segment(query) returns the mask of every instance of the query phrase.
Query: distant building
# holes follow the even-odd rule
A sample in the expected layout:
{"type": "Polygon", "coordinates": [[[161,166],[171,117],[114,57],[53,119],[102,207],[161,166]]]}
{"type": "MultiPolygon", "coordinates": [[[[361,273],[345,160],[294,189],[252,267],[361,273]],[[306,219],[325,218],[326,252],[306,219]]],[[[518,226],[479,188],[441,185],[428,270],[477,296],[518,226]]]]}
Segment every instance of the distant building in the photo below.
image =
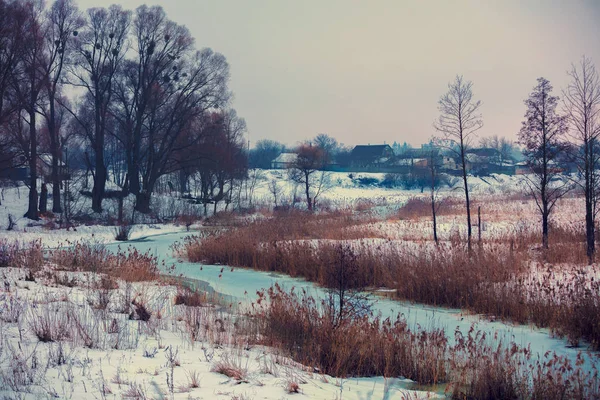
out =
{"type": "Polygon", "coordinates": [[[359,145],[355,146],[350,155],[350,164],[354,167],[374,167],[386,164],[394,154],[393,150],[389,145],[385,144],[383,145],[359,145]]]}
{"type": "Polygon", "coordinates": [[[515,174],[518,175],[522,175],[529,174],[531,171],[531,169],[529,165],[525,162],[522,162],[515,164],[515,174]]]}
{"type": "MultiPolygon", "coordinates": [[[[52,182],[52,156],[47,153],[39,154],[38,171],[39,175],[43,178],[45,182],[52,182]]],[[[59,181],[69,180],[70,176],[68,172],[66,164],[62,160],[58,160],[58,175],[59,181]]]]}
{"type": "Polygon", "coordinates": [[[292,164],[296,162],[297,158],[297,154],[295,153],[286,153],[284,152],[279,155],[276,159],[272,160],[271,164],[271,168],[274,169],[284,169],[289,168],[292,164]]]}

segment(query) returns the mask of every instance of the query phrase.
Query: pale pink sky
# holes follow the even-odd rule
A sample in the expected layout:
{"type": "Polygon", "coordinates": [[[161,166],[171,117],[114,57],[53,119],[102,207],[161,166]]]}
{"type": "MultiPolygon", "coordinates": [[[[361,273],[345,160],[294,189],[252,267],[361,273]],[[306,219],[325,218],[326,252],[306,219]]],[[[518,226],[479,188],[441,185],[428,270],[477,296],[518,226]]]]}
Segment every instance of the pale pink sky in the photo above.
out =
{"type": "MultiPolygon", "coordinates": [[[[584,54],[589,55],[600,69],[600,2],[543,0],[533,1],[499,0],[495,1],[311,0],[300,1],[282,0],[121,0],[116,2],[131,10],[143,3],[162,5],[171,19],[188,27],[196,39],[198,47],[209,47],[226,55],[231,67],[231,88],[235,94],[233,105],[246,120],[251,142],[264,138],[278,140],[291,145],[320,133],[328,133],[345,144],[408,142],[415,145],[426,141],[433,133],[432,122],[437,116],[437,100],[457,73],[474,82],[475,97],[481,100],[484,123],[480,136],[500,135],[515,139],[524,113],[523,101],[541,75],[550,80],[558,94],[567,81],[566,70],[584,54]]],[[[99,0],[77,0],[81,9],[97,6],[108,6],[111,2],[99,0]]]]}

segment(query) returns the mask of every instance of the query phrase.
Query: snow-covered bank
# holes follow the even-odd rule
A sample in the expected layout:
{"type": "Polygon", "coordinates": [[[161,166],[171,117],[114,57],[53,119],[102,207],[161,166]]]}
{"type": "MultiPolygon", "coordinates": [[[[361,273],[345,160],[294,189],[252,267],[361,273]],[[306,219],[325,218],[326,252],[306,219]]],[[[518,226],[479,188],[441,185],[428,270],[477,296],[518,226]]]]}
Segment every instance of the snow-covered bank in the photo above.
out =
{"type": "MultiPolygon", "coordinates": [[[[384,317],[394,318],[399,314],[403,314],[411,326],[432,327],[444,328],[451,342],[455,339],[455,332],[460,331],[465,336],[473,326],[478,330],[485,332],[487,336],[508,345],[513,342],[522,347],[530,347],[533,354],[541,357],[548,351],[567,358],[575,363],[577,356],[582,350],[589,355],[585,358],[587,367],[591,369],[593,365],[600,368],[600,362],[596,353],[570,347],[566,340],[551,337],[547,329],[538,329],[531,326],[509,324],[498,321],[492,322],[478,316],[466,314],[460,310],[435,307],[383,299],[378,299],[372,308],[384,317]]],[[[172,244],[182,240],[188,235],[180,233],[160,236],[131,244],[141,252],[148,251],[159,258],[169,268],[165,271],[174,275],[197,279],[208,283],[216,292],[235,297],[240,303],[248,305],[255,301],[257,292],[269,288],[276,283],[287,289],[294,287],[299,290],[305,290],[316,297],[325,296],[325,291],[314,284],[298,278],[292,278],[286,275],[218,265],[202,265],[177,259],[172,252],[172,244]],[[171,269],[172,264],[175,268],[171,269]]],[[[109,245],[108,248],[117,249],[116,245],[109,245]]]]}
{"type": "Polygon", "coordinates": [[[97,278],[93,274],[69,273],[66,282],[78,282],[71,287],[58,285],[44,276],[50,276],[50,270],[36,275],[36,281],[25,281],[25,270],[8,268],[0,270],[4,286],[0,293],[0,339],[1,395],[12,399],[61,398],[65,399],[158,398],[193,399],[278,399],[298,396],[319,399],[343,398],[348,399],[382,398],[393,399],[428,397],[431,393],[408,390],[411,381],[379,378],[336,379],[300,365],[268,348],[249,345],[243,338],[233,335],[233,324],[237,317],[213,307],[194,308],[175,304],[176,287],[151,282],[128,285],[121,282],[118,288],[110,291],[110,299],[103,309],[98,302],[103,291],[93,284],[97,278]],[[143,303],[151,315],[147,321],[136,307],[143,303]],[[201,324],[192,340],[193,320],[201,324]],[[49,337],[42,336],[47,329],[49,337]],[[124,297],[134,300],[123,302],[124,297]]]}

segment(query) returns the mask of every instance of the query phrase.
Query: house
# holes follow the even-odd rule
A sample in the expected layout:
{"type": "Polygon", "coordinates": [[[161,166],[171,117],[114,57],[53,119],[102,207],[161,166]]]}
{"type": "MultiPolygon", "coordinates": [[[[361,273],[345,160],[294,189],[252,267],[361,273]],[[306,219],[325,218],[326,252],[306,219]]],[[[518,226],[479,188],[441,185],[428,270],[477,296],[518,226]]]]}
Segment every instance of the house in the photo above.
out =
{"type": "MultiPolygon", "coordinates": [[[[38,171],[39,175],[43,178],[45,182],[52,182],[52,157],[49,153],[44,153],[39,155],[38,167],[38,171]]],[[[69,180],[70,178],[66,164],[62,160],[58,160],[58,173],[60,181],[69,180]]]]}
{"type": "Polygon", "coordinates": [[[455,158],[448,155],[443,155],[442,158],[442,162],[441,164],[443,169],[450,170],[457,170],[458,168],[455,158]]]}
{"type": "Polygon", "coordinates": [[[359,145],[355,146],[350,155],[350,164],[354,167],[377,167],[386,164],[394,154],[393,150],[389,145],[385,144],[383,145],[359,145]]]}
{"type": "Polygon", "coordinates": [[[491,148],[475,148],[466,150],[465,158],[468,170],[472,173],[475,174],[487,175],[496,169],[496,167],[500,165],[501,155],[497,149],[491,148]]]}
{"type": "Polygon", "coordinates": [[[521,162],[516,164],[515,165],[515,174],[518,175],[525,175],[530,173],[531,171],[531,169],[527,162],[521,162]]]}
{"type": "Polygon", "coordinates": [[[429,164],[429,160],[426,158],[409,158],[397,157],[388,164],[391,166],[411,167],[422,168],[426,168],[429,164]]]}
{"type": "MultiPolygon", "coordinates": [[[[536,173],[536,174],[541,172],[541,165],[533,166],[526,161],[515,164],[515,175],[524,175],[532,173],[536,173]]],[[[563,173],[568,172],[568,168],[561,164],[554,161],[549,161],[547,168],[548,173],[555,174],[559,174],[563,173]]]]}
{"type": "Polygon", "coordinates": [[[289,168],[292,164],[296,162],[297,158],[297,154],[295,153],[287,153],[285,152],[280,154],[277,158],[271,161],[271,168],[274,169],[284,169],[289,168]]]}

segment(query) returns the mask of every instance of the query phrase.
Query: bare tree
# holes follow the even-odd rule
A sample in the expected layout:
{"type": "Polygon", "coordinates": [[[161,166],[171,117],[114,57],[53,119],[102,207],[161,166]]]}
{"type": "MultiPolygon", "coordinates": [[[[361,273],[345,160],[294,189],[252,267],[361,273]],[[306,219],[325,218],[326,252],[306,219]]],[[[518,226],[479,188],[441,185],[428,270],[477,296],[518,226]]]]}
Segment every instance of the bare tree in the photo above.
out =
{"type": "Polygon", "coordinates": [[[514,160],[512,154],[515,148],[514,143],[504,137],[499,137],[498,135],[494,135],[490,137],[484,137],[480,138],[479,145],[484,148],[491,148],[497,150],[497,163],[501,166],[508,161],[514,160]]]}
{"type": "Polygon", "coordinates": [[[37,188],[38,170],[37,166],[38,160],[38,133],[37,118],[40,96],[45,80],[45,72],[43,66],[45,65],[44,32],[42,21],[44,6],[41,0],[27,2],[22,5],[26,18],[24,34],[24,50],[15,67],[14,82],[14,87],[23,116],[28,125],[27,149],[26,154],[29,165],[29,196],[28,209],[24,217],[35,220],[39,219],[38,210],[38,193],[37,188]]]}
{"type": "Polygon", "coordinates": [[[0,173],[22,164],[25,160],[23,156],[22,148],[16,140],[18,136],[15,131],[22,121],[19,112],[21,107],[14,89],[15,75],[18,71],[17,66],[23,56],[25,49],[25,41],[27,25],[27,16],[26,11],[22,4],[12,1],[0,0],[0,173]]]}
{"type": "Polygon", "coordinates": [[[162,87],[154,88],[157,92],[154,96],[152,105],[148,111],[145,153],[142,154],[141,183],[141,188],[136,197],[136,209],[141,212],[149,212],[150,197],[157,179],[164,174],[178,170],[179,166],[173,157],[173,153],[178,150],[178,145],[182,143],[179,138],[189,132],[193,121],[210,109],[222,107],[227,103],[230,94],[227,89],[227,84],[229,77],[229,67],[224,56],[209,49],[203,49],[181,60],[176,71],[182,71],[165,82],[162,87]]]}
{"type": "Polygon", "coordinates": [[[427,166],[429,170],[430,178],[430,197],[432,214],[433,236],[434,242],[438,244],[437,225],[437,213],[441,204],[438,200],[439,194],[439,190],[441,186],[439,176],[439,171],[442,167],[441,162],[437,148],[431,145],[427,155],[427,166]]]}
{"type": "Polygon", "coordinates": [[[591,58],[584,56],[578,65],[573,64],[568,74],[572,80],[563,92],[563,102],[570,129],[569,133],[573,142],[578,147],[575,156],[579,171],[584,180],[580,184],[584,191],[585,202],[587,255],[590,263],[594,261],[595,245],[595,225],[600,181],[598,175],[600,151],[599,145],[600,127],[600,79],[591,58]]]}
{"type": "Polygon", "coordinates": [[[469,250],[471,247],[471,239],[472,233],[469,192],[467,176],[467,166],[466,151],[473,142],[475,134],[483,125],[482,116],[480,112],[481,101],[474,100],[472,89],[473,85],[471,81],[464,81],[463,77],[457,75],[454,81],[448,85],[448,92],[441,97],[438,103],[438,108],[440,112],[439,118],[434,124],[435,129],[441,134],[443,139],[447,142],[448,146],[456,155],[459,160],[462,173],[465,197],[465,202],[467,215],[468,241],[469,250]]]}
{"type": "Polygon", "coordinates": [[[325,278],[329,286],[327,298],[322,302],[335,330],[346,322],[368,315],[371,310],[371,302],[368,295],[364,293],[365,282],[365,278],[361,273],[356,255],[349,244],[344,244],[340,243],[330,247],[330,251],[327,255],[325,260],[329,264],[325,274],[325,278]]]}
{"type": "Polygon", "coordinates": [[[42,113],[46,121],[50,141],[51,165],[52,196],[53,204],[52,211],[56,213],[62,213],[60,189],[59,162],[61,158],[60,121],[61,113],[57,111],[58,102],[64,77],[64,65],[72,57],[74,37],[83,24],[83,20],[74,0],[56,0],[45,15],[45,24],[44,31],[46,51],[44,70],[47,107],[42,107],[42,113]]]}
{"type": "Polygon", "coordinates": [[[161,6],[150,7],[143,5],[136,9],[132,27],[134,57],[126,61],[120,69],[116,85],[116,101],[113,113],[119,122],[122,134],[120,138],[125,149],[127,163],[128,179],[124,189],[138,196],[141,191],[140,172],[143,162],[143,146],[147,132],[147,122],[156,97],[165,94],[173,88],[172,82],[184,80],[188,74],[179,70],[182,66],[182,58],[188,57],[194,51],[193,38],[185,27],[177,24],[167,18],[161,6]]]}
{"type": "Polygon", "coordinates": [[[551,95],[552,87],[549,81],[544,78],[538,78],[537,83],[528,99],[524,101],[527,108],[519,135],[519,141],[524,147],[524,154],[531,173],[523,177],[542,217],[542,244],[544,249],[548,249],[548,228],[549,218],[556,203],[569,189],[568,181],[563,178],[562,170],[557,162],[560,156],[566,149],[565,136],[567,129],[565,117],[558,114],[556,110],[559,98],[551,95]]]}
{"type": "Polygon", "coordinates": [[[70,70],[73,85],[85,89],[85,99],[92,104],[93,116],[91,129],[86,131],[86,135],[94,152],[93,169],[94,185],[92,191],[92,208],[94,212],[101,212],[106,183],[108,177],[104,151],[107,126],[110,117],[109,109],[114,93],[113,87],[115,75],[126,54],[131,12],[124,10],[119,5],[113,5],[108,8],[92,8],[88,10],[87,20],[81,32],[77,34],[76,56],[70,70]]]}
{"type": "Polygon", "coordinates": [[[255,147],[249,151],[249,163],[251,168],[255,168],[270,169],[272,161],[285,151],[285,146],[279,142],[267,139],[263,139],[256,142],[255,147]]]}
{"type": "Polygon", "coordinates": [[[329,135],[324,133],[322,133],[317,135],[314,139],[314,144],[318,147],[322,149],[324,154],[325,160],[328,163],[332,161],[336,155],[339,145],[336,139],[329,135]]]}
{"type": "Polygon", "coordinates": [[[281,187],[278,183],[277,179],[271,179],[268,184],[268,189],[272,196],[273,196],[275,209],[276,208],[278,207],[278,199],[281,193],[282,188],[281,187]]]}
{"type": "Polygon", "coordinates": [[[0,125],[5,123],[6,119],[12,117],[18,109],[18,102],[13,89],[14,76],[16,67],[22,57],[25,50],[25,41],[27,26],[27,18],[26,11],[20,3],[12,1],[0,0],[0,125]]]}
{"type": "Polygon", "coordinates": [[[319,170],[323,167],[325,160],[325,156],[323,150],[319,147],[303,144],[296,151],[297,156],[295,161],[289,166],[289,178],[294,182],[304,187],[308,210],[312,212],[314,205],[314,199],[318,196],[325,181],[325,176],[324,172],[319,170]]]}

